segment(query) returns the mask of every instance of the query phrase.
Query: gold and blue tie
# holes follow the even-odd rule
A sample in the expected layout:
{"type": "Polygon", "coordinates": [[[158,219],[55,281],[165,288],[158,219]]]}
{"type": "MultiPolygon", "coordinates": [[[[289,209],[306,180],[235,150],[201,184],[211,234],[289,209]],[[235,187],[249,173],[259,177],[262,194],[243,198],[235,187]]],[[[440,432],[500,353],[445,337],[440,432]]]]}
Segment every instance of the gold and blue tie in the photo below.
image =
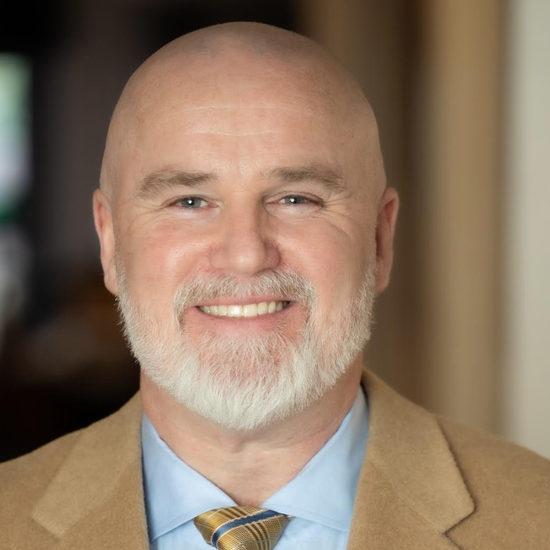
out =
{"type": "Polygon", "coordinates": [[[194,519],[194,523],[206,542],[219,550],[272,550],[291,518],[284,514],[261,508],[250,506],[237,506],[233,507],[215,509],[201,514],[194,519]]]}

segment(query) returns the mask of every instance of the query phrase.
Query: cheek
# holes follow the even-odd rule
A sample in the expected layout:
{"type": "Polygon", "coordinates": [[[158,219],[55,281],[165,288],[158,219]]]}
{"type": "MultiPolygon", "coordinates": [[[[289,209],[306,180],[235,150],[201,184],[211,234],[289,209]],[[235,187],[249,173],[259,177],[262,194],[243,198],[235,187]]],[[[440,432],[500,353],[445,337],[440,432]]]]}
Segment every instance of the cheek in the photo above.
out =
{"type": "Polygon", "coordinates": [[[362,260],[364,253],[363,247],[351,234],[335,228],[325,223],[319,223],[289,232],[285,235],[282,258],[285,260],[313,283],[317,290],[320,302],[320,307],[331,307],[348,293],[352,293],[357,280],[361,275],[364,263],[362,260]]]}
{"type": "Polygon", "coordinates": [[[150,225],[138,231],[134,230],[128,233],[131,237],[125,251],[125,261],[128,283],[133,292],[136,293],[142,303],[148,303],[155,307],[166,305],[171,306],[171,300],[176,289],[196,261],[193,246],[188,243],[180,231],[161,225],[154,226],[150,225]]]}

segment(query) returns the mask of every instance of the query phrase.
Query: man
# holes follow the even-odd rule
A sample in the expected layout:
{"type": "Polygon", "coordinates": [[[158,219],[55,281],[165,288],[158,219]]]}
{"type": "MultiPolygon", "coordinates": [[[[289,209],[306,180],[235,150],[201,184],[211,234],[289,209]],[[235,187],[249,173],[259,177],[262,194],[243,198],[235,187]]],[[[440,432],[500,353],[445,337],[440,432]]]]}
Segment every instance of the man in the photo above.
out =
{"type": "Polygon", "coordinates": [[[550,463],[529,451],[434,416],[401,398],[362,367],[362,350],[369,338],[373,299],[388,286],[399,198],[386,184],[374,116],[359,87],[344,68],[304,37],[263,25],[240,22],[203,29],[172,42],[145,62],[128,82],[112,117],[101,174],[101,189],[94,194],[94,213],[107,289],[117,296],[127,339],[142,369],[141,392],[115,415],[1,467],[1,548],[142,549],[324,549],[541,549],[550,547],[550,463]]]}

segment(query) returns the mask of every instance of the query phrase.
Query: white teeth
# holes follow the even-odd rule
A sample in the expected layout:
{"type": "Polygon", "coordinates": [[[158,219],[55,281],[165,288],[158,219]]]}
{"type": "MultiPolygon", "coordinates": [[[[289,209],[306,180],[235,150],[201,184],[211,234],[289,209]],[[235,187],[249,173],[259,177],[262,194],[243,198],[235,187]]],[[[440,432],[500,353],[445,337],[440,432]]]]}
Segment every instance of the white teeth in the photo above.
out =
{"type": "Polygon", "coordinates": [[[225,305],[221,305],[219,306],[218,307],[218,316],[227,316],[228,312],[228,307],[225,305]]]}
{"type": "MultiPolygon", "coordinates": [[[[242,315],[242,306],[236,305],[230,305],[229,307],[228,305],[227,316],[230,317],[241,317],[242,315]]],[[[208,310],[204,312],[208,313],[208,310]]],[[[204,306],[207,307],[209,306],[204,306]]]]}
{"type": "Polygon", "coordinates": [[[243,316],[246,317],[253,317],[258,316],[258,306],[255,304],[251,304],[243,306],[243,316]]]}
{"type": "Polygon", "coordinates": [[[200,306],[199,309],[207,314],[215,316],[240,317],[255,317],[281,311],[290,304],[290,302],[276,301],[270,302],[262,302],[258,304],[248,304],[243,306],[239,305],[200,306]]]}

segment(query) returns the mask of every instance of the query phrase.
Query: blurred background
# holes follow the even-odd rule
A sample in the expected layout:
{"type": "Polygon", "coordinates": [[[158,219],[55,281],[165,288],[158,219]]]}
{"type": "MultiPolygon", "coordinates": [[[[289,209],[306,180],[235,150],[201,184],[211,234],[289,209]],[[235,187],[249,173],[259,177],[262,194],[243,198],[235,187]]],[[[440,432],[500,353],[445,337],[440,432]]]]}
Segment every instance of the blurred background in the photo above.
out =
{"type": "Polygon", "coordinates": [[[475,427],[499,433],[550,457],[550,288],[550,167],[550,1],[534,0],[49,0],[30,10],[27,4],[3,5],[0,23],[0,434],[0,460],[9,459],[116,410],[138,388],[138,369],[124,346],[112,297],[103,287],[91,209],[110,114],[126,80],[143,60],[165,43],[181,34],[211,24],[242,19],[266,22],[311,36],[347,63],[362,84],[378,116],[389,184],[399,190],[401,202],[392,285],[378,301],[376,330],[365,359],[369,367],[413,401],[475,427]]]}

